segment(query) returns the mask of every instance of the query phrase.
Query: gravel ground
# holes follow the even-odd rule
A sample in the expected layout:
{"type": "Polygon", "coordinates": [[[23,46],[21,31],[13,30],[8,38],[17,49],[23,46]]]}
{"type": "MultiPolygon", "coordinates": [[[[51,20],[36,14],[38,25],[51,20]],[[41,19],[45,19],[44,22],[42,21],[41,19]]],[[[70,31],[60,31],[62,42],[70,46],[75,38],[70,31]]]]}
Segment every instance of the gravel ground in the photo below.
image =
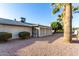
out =
{"type": "Polygon", "coordinates": [[[0,55],[3,56],[77,56],[78,55],[79,57],[79,43],[78,42],[76,43],[70,43],[66,42],[68,43],[64,42],[63,38],[63,34],[59,34],[61,33],[57,34],[54,34],[56,35],[46,37],[38,38],[32,38],[28,40],[12,40],[8,42],[4,43],[0,43],[0,55]]]}

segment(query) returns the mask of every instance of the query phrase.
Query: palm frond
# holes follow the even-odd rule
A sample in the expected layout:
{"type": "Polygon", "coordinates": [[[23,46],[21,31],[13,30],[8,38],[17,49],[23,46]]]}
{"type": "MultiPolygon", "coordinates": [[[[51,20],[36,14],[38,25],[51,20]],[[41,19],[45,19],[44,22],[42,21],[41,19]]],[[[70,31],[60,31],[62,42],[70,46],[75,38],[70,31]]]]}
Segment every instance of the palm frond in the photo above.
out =
{"type": "Polygon", "coordinates": [[[52,6],[56,4],[57,3],[53,3],[51,4],[52,6]]]}
{"type": "Polygon", "coordinates": [[[79,6],[74,7],[73,5],[72,8],[73,13],[74,12],[79,10],[79,6]]]}
{"type": "Polygon", "coordinates": [[[55,8],[54,8],[52,12],[53,14],[57,13],[60,9],[57,7],[55,8]]]}
{"type": "Polygon", "coordinates": [[[55,14],[60,11],[61,7],[62,9],[64,5],[63,3],[59,3],[55,4],[57,3],[52,3],[53,9],[52,13],[55,14]]]}

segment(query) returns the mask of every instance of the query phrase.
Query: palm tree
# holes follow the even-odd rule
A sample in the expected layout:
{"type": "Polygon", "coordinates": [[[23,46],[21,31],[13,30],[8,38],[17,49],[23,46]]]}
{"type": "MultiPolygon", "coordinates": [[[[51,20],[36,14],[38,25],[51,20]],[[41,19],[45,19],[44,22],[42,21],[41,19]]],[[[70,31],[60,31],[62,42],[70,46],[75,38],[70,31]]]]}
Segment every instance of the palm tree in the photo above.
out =
{"type": "Polygon", "coordinates": [[[64,9],[62,13],[61,14],[61,19],[63,20],[64,26],[64,40],[68,42],[71,42],[72,38],[72,11],[74,11],[79,10],[77,8],[79,7],[74,8],[71,3],[63,3],[65,4],[60,3],[54,4],[56,3],[52,3],[52,6],[54,6],[53,13],[53,14],[57,13],[62,7],[64,9]]]}

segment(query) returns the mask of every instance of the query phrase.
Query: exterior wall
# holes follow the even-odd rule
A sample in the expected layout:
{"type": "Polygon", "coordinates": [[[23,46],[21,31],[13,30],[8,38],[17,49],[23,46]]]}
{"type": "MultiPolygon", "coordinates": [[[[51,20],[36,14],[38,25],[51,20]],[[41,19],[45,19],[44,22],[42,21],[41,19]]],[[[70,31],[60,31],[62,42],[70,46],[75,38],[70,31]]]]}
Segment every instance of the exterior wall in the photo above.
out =
{"type": "Polygon", "coordinates": [[[40,37],[46,36],[45,29],[41,28],[40,29],[40,37]]]}
{"type": "Polygon", "coordinates": [[[32,30],[32,37],[39,37],[39,27],[33,27],[32,30]]]}
{"type": "Polygon", "coordinates": [[[8,32],[12,33],[12,38],[18,38],[18,34],[19,32],[24,31],[30,32],[31,36],[32,34],[32,27],[26,27],[20,26],[16,26],[4,25],[0,25],[0,32],[8,32]]]}
{"type": "Polygon", "coordinates": [[[45,36],[52,35],[52,33],[51,29],[45,28],[40,28],[40,35],[38,36],[42,37],[45,36]]]}
{"type": "MultiPolygon", "coordinates": [[[[32,37],[32,27],[28,27],[18,26],[4,25],[0,25],[0,32],[8,32],[12,33],[12,39],[17,38],[18,38],[18,33],[22,31],[25,31],[30,32],[30,33],[32,37]]],[[[36,37],[41,37],[45,36],[52,35],[52,33],[51,29],[40,27],[36,27],[37,31],[38,29],[38,34],[36,30],[35,33],[36,31],[36,37]]]]}
{"type": "Polygon", "coordinates": [[[52,30],[50,29],[46,29],[46,35],[52,35],[52,30]]]}

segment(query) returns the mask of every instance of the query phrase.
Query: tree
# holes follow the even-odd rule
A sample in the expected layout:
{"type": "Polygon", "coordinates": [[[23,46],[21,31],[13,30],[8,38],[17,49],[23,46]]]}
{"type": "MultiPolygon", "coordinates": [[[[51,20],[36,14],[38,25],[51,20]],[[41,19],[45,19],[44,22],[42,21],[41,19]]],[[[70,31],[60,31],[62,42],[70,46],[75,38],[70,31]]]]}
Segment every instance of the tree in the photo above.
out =
{"type": "Polygon", "coordinates": [[[51,25],[53,31],[54,29],[54,33],[56,33],[57,30],[62,29],[62,25],[58,22],[52,22],[51,25]]]}
{"type": "Polygon", "coordinates": [[[64,9],[61,14],[62,19],[64,24],[64,40],[68,42],[71,42],[72,38],[72,11],[78,10],[79,8],[79,7],[76,7],[75,9],[74,5],[73,7],[71,3],[59,3],[55,4],[57,3],[52,3],[52,5],[54,8],[53,7],[53,12],[51,13],[56,14],[62,7],[64,9]],[[77,8],[78,8],[78,9],[77,10],[77,8]]]}
{"type": "MultiPolygon", "coordinates": [[[[62,13],[58,15],[57,21],[61,23],[63,26],[64,24],[63,23],[64,11],[62,13]]],[[[79,11],[79,6],[74,7],[73,5],[72,7],[72,12],[75,13],[79,13],[79,12],[78,9],[79,11]]],[[[73,16],[72,17],[73,19],[73,16]]]]}

